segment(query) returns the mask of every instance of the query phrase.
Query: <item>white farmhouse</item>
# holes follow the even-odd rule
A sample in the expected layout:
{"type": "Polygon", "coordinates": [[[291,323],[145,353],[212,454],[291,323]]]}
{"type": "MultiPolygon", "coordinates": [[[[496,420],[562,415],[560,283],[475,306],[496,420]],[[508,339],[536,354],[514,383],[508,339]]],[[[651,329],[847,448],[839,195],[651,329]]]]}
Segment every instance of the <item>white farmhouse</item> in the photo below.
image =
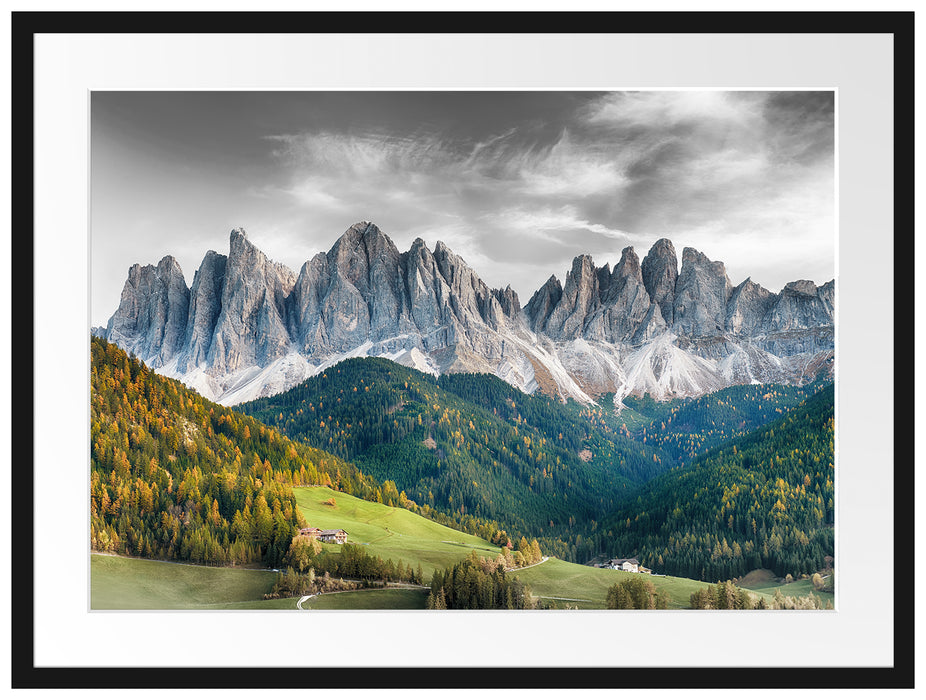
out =
{"type": "Polygon", "coordinates": [[[611,569],[637,573],[643,571],[648,573],[650,571],[640,566],[640,562],[634,558],[625,559],[621,558],[616,559],[612,559],[601,567],[611,569]]]}

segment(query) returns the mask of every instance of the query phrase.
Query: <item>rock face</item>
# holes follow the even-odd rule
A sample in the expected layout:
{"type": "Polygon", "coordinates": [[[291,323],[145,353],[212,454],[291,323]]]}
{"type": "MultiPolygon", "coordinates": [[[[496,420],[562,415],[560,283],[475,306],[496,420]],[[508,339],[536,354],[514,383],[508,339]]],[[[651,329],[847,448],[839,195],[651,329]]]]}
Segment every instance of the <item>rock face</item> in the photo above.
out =
{"type": "Polygon", "coordinates": [[[165,256],[156,267],[151,265],[141,266],[137,264],[130,268],[122,293],[119,307],[107,324],[106,338],[142,358],[153,368],[163,367],[181,348],[185,337],[190,298],[190,292],[186,285],[180,266],[172,256],[165,256]]]}
{"type": "Polygon", "coordinates": [[[417,239],[407,253],[401,254],[390,239],[373,224],[362,222],[350,228],[326,254],[320,254],[304,265],[290,299],[290,332],[300,353],[312,360],[323,360],[332,355],[348,352],[368,342],[383,352],[410,351],[414,349],[426,353],[467,342],[469,328],[482,325],[498,330],[507,315],[516,315],[521,311],[517,296],[512,290],[490,290],[467,265],[440,241],[432,254],[422,239],[417,239]]]}
{"type": "Polygon", "coordinates": [[[751,336],[757,331],[766,315],[778,297],[748,278],[733,290],[727,305],[725,320],[725,326],[733,334],[737,336],[751,336]]]}
{"type": "Polygon", "coordinates": [[[228,256],[208,251],[188,291],[177,261],[168,256],[155,266],[132,266],[118,308],[106,328],[93,331],[124,347],[161,372],[186,382],[210,398],[231,404],[284,390],[348,356],[380,355],[427,372],[490,372],[528,392],[538,390],[587,402],[600,392],[615,391],[616,402],[628,394],[648,392],[657,398],[696,395],[737,383],[761,381],[804,382],[819,370],[832,372],[835,281],[819,287],[807,280],[792,281],[777,295],[748,279],[733,288],[722,264],[691,248],[684,248],[680,273],[672,242],[661,238],[641,262],[632,247],[625,248],[617,265],[597,267],[589,255],[576,256],[563,284],[552,275],[523,308],[513,289],[490,289],[464,261],[438,240],[432,252],[420,238],[403,254],[376,225],[364,221],[350,227],[326,253],[318,253],[295,274],[258,251],[240,228],[231,231],[228,256]]]}
{"type": "Polygon", "coordinates": [[[670,240],[663,238],[656,242],[645,257],[641,265],[641,269],[644,286],[652,301],[658,305],[662,317],[667,324],[672,324],[674,319],[673,315],[675,290],[678,274],[678,266],[676,254],[673,244],[670,240]]]}
{"type": "Polygon", "coordinates": [[[222,300],[227,258],[213,251],[208,251],[195,275],[190,295],[190,306],[184,344],[184,352],[178,363],[178,371],[185,372],[206,360],[218,319],[222,309],[222,300]]]}
{"type": "Polygon", "coordinates": [[[492,292],[505,315],[509,317],[515,317],[520,314],[521,308],[519,298],[516,292],[508,285],[504,290],[498,289],[493,289],[492,292]]]}
{"type": "Polygon", "coordinates": [[[547,281],[532,297],[524,308],[525,315],[532,330],[536,332],[542,332],[545,321],[559,303],[563,295],[563,286],[554,274],[547,281]]]}
{"type": "Polygon", "coordinates": [[[637,339],[639,343],[648,339],[665,330],[665,324],[658,306],[654,304],[645,288],[639,260],[632,247],[627,247],[622,252],[622,257],[614,270],[606,287],[602,290],[599,308],[591,315],[587,325],[587,337],[607,343],[622,343],[637,339]]]}
{"type": "Polygon", "coordinates": [[[832,322],[832,286],[821,294],[814,283],[806,280],[800,280],[787,284],[764,320],[762,329],[768,332],[777,332],[821,326],[832,322]]]}
{"type": "Polygon", "coordinates": [[[300,351],[311,359],[347,351],[369,340],[376,342],[407,332],[403,285],[398,274],[401,256],[392,242],[376,226],[362,221],[348,229],[327,254],[320,254],[304,265],[296,283],[291,305],[294,321],[290,326],[300,351]]]}
{"type": "Polygon", "coordinates": [[[213,372],[219,374],[232,372],[256,365],[263,366],[286,355],[291,341],[286,326],[286,299],[295,284],[295,275],[282,264],[272,262],[248,240],[243,229],[234,229],[230,236],[230,252],[226,263],[220,311],[217,317],[211,343],[206,360],[213,372]]]}
{"type": "Polygon", "coordinates": [[[676,282],[673,306],[673,327],[681,335],[701,337],[719,335],[724,332],[726,305],[732,291],[732,286],[725,272],[724,263],[711,261],[704,255],[695,249],[687,247],[683,251],[682,267],[676,282]]]}

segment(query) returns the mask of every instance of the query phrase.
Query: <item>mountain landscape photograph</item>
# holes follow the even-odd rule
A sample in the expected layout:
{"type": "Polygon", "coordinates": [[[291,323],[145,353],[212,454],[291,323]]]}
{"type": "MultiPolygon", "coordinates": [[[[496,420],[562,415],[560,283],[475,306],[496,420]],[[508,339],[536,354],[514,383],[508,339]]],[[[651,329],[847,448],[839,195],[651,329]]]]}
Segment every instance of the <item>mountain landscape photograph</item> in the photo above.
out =
{"type": "Polygon", "coordinates": [[[835,95],[833,91],[566,91],[93,92],[91,96],[91,256],[89,547],[92,610],[592,610],[619,609],[834,610],[836,601],[835,412],[836,342],[835,95]]]}

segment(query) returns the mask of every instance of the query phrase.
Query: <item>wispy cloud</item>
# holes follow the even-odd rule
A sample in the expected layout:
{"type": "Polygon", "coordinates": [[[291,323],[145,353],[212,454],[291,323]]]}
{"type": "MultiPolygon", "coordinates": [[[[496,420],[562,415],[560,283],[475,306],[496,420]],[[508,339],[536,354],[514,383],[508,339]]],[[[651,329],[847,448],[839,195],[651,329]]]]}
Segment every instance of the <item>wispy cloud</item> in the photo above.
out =
{"type": "Polygon", "coordinates": [[[417,234],[433,245],[439,232],[470,261],[491,261],[495,255],[534,263],[538,256],[547,255],[552,267],[565,268],[575,252],[592,252],[615,260],[621,246],[667,236],[703,246],[707,255],[722,256],[746,257],[746,239],[795,240],[812,228],[815,235],[831,221],[825,205],[832,188],[831,148],[813,149],[833,126],[824,101],[810,111],[800,95],[790,101],[767,93],[681,92],[612,93],[582,105],[570,121],[542,140],[530,129],[507,128],[475,140],[436,130],[344,132],[324,131],[269,136],[276,158],[290,173],[279,193],[319,217],[325,212],[349,217],[352,210],[396,228],[389,232],[398,242],[417,234]]]}
{"type": "Polygon", "coordinates": [[[614,239],[626,241],[630,237],[627,232],[611,228],[599,223],[593,223],[581,217],[575,206],[565,205],[556,209],[546,208],[535,210],[526,210],[522,208],[509,209],[501,212],[483,216],[483,220],[488,220],[494,225],[499,225],[510,231],[528,232],[559,241],[561,232],[588,231],[614,239]]]}

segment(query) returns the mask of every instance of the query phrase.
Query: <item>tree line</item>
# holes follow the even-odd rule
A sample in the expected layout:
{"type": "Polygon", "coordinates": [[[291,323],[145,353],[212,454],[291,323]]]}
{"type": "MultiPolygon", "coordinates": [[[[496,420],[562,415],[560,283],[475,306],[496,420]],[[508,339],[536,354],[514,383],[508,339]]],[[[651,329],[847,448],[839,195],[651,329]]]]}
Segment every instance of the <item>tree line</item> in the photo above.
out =
{"type": "Polygon", "coordinates": [[[773,600],[769,602],[762,597],[734,585],[731,580],[718,581],[715,585],[700,589],[690,595],[690,607],[694,609],[709,610],[809,610],[832,609],[831,602],[825,606],[819,596],[812,594],[805,596],[784,596],[780,589],[776,589],[773,600]]]}
{"type": "Polygon", "coordinates": [[[434,571],[431,582],[431,590],[427,599],[427,608],[434,610],[457,609],[494,609],[513,610],[536,609],[542,605],[532,598],[530,588],[516,576],[511,576],[507,574],[503,563],[479,557],[474,551],[466,559],[442,571],[434,571]]]}

